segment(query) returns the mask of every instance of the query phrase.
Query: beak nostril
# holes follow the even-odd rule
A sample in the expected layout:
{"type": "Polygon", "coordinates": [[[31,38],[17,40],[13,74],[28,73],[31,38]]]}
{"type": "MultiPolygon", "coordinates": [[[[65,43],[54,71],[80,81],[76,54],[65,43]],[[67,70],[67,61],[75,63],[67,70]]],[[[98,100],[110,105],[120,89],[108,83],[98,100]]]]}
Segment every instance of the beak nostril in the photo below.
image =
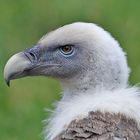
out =
{"type": "Polygon", "coordinates": [[[34,46],[36,47],[30,48],[25,49],[24,53],[29,60],[34,63],[38,62],[40,58],[40,48],[38,46],[34,46]]]}
{"type": "Polygon", "coordinates": [[[34,53],[30,52],[29,53],[33,60],[36,60],[36,55],[34,53]]]}
{"type": "Polygon", "coordinates": [[[24,53],[28,59],[32,62],[36,62],[37,60],[37,56],[32,52],[24,52],[24,53]]]}

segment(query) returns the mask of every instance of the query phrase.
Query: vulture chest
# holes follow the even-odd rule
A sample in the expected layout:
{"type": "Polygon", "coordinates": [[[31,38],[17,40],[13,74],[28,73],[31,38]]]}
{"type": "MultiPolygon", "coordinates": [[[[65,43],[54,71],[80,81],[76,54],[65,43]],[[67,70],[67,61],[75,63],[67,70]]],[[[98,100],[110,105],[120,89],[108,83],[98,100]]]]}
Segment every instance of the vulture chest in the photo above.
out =
{"type": "Polygon", "coordinates": [[[65,130],[55,138],[53,139],[56,140],[140,140],[140,129],[139,129],[137,124],[133,119],[129,119],[124,116],[125,115],[119,114],[104,113],[98,112],[90,112],[87,117],[84,118],[80,120],[73,120],[69,125],[66,130],[65,130]]]}

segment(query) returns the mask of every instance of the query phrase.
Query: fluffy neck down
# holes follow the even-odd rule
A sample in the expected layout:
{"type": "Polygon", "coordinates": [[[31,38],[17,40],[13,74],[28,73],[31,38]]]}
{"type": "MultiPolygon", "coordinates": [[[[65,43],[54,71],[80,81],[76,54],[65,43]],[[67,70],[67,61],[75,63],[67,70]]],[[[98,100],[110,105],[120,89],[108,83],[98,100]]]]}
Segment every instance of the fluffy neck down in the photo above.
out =
{"type": "Polygon", "coordinates": [[[129,69],[127,64],[127,60],[125,54],[122,49],[118,43],[109,33],[105,31],[101,28],[93,24],[90,24],[89,28],[86,28],[86,34],[88,32],[88,37],[85,33],[85,30],[80,31],[76,36],[76,39],[83,39],[87,41],[82,45],[88,47],[84,51],[83,55],[78,62],[80,63],[80,69],[77,74],[71,77],[65,79],[61,79],[61,82],[64,89],[63,95],[64,95],[60,102],[57,102],[56,109],[50,118],[52,118],[48,122],[48,126],[45,130],[45,135],[47,140],[51,140],[64,130],[65,130],[72,120],[78,119],[82,119],[82,118],[87,116],[90,111],[94,112],[95,111],[115,113],[121,113],[128,117],[135,119],[138,122],[140,118],[140,105],[139,98],[137,94],[138,92],[137,88],[127,88],[126,89],[129,75],[129,69]]]}
{"type": "Polygon", "coordinates": [[[87,116],[90,111],[113,112],[111,113],[120,113],[124,115],[129,118],[131,118],[135,120],[139,123],[140,123],[140,101],[139,92],[138,88],[134,87],[130,87],[132,88],[123,88],[112,90],[99,90],[97,89],[93,94],[93,90],[88,90],[84,92],[86,93],[79,93],[79,95],[76,95],[71,98],[63,98],[59,103],[58,101],[56,110],[52,114],[50,121],[47,120],[48,124],[47,128],[45,129],[45,133],[46,139],[52,140],[55,137],[62,131],[66,129],[66,128],[72,120],[77,119],[82,119],[82,118],[87,116]]]}

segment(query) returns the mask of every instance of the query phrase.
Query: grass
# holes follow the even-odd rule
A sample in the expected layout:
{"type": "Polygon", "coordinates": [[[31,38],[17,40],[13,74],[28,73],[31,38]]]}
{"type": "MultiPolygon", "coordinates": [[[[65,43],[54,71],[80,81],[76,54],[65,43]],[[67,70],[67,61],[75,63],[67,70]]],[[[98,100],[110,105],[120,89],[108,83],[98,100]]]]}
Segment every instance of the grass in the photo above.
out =
{"type": "Polygon", "coordinates": [[[102,26],[107,30],[119,41],[121,45],[128,54],[128,58],[129,64],[132,69],[132,74],[130,80],[130,82],[132,85],[140,81],[140,62],[139,64],[140,56],[140,40],[139,42],[140,30],[139,26],[140,24],[140,15],[139,17],[140,9],[140,1],[134,0],[111,0],[113,1],[105,0],[70,0],[72,1],[64,0],[43,0],[37,1],[32,0],[28,1],[22,0],[15,0],[13,1],[9,0],[6,1],[1,1],[0,6],[0,75],[0,140],[26,140],[28,139],[39,140],[43,139],[41,133],[43,126],[42,120],[48,116],[48,113],[43,110],[46,108],[52,108],[52,103],[56,100],[60,98],[59,92],[61,91],[58,82],[54,80],[46,78],[41,77],[27,78],[22,79],[13,81],[10,88],[7,87],[3,78],[3,69],[6,62],[9,57],[15,53],[26,48],[32,47],[36,43],[39,38],[47,32],[65,24],[77,21],[94,22],[102,26]]]}

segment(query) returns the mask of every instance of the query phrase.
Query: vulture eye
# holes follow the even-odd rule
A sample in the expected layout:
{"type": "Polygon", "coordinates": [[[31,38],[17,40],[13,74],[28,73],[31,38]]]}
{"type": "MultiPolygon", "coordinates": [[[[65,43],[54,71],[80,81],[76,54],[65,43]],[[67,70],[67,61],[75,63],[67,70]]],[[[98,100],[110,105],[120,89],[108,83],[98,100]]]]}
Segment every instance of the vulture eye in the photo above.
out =
{"type": "Polygon", "coordinates": [[[60,50],[64,55],[71,55],[73,53],[74,49],[72,45],[64,45],[66,46],[62,46],[61,45],[60,50]]]}

